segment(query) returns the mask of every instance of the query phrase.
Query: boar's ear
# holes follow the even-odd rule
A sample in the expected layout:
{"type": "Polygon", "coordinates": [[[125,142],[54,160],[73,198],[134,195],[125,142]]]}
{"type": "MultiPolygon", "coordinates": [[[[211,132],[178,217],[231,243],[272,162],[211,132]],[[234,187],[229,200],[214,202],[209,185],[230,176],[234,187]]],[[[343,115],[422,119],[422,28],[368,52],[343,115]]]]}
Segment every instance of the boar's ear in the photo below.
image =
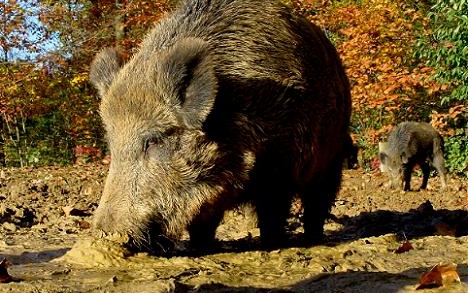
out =
{"type": "Polygon", "coordinates": [[[113,80],[116,74],[120,69],[123,63],[123,59],[122,57],[115,48],[104,48],[101,52],[97,54],[93,61],[91,65],[90,72],[90,80],[91,82],[99,92],[99,94],[102,98],[104,96],[113,80]]]}
{"type": "Polygon", "coordinates": [[[213,60],[209,52],[208,43],[200,39],[192,38],[188,38],[179,41],[175,44],[166,52],[161,57],[158,64],[157,73],[157,84],[167,93],[169,93],[169,103],[175,106],[179,111],[179,117],[186,126],[196,128],[200,128],[212,109],[215,99],[217,91],[217,82],[214,67],[213,60]]]}
{"type": "Polygon", "coordinates": [[[400,157],[401,161],[403,164],[407,164],[409,161],[409,159],[406,153],[407,152],[402,151],[404,152],[401,152],[400,157]]]}

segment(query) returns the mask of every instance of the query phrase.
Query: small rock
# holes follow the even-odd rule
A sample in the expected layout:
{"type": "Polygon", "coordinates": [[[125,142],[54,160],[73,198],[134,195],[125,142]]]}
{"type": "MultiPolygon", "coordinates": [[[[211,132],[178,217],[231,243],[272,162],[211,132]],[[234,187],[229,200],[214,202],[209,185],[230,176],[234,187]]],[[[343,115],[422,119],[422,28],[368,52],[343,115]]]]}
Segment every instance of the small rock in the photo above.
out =
{"type": "Polygon", "coordinates": [[[15,224],[8,222],[4,222],[6,223],[3,223],[2,227],[6,230],[13,232],[16,232],[17,230],[17,228],[15,224]]]}
{"type": "Polygon", "coordinates": [[[114,283],[118,281],[118,280],[117,276],[113,275],[107,282],[108,283],[114,283]]]}

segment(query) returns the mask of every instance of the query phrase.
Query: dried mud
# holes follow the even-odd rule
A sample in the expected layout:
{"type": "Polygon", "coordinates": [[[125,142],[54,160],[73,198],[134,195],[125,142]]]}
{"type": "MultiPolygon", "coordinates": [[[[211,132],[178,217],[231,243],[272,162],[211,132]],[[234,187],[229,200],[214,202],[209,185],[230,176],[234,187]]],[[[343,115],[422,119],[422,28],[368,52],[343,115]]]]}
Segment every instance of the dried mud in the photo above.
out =
{"type": "Polygon", "coordinates": [[[438,263],[456,263],[461,282],[417,292],[468,292],[468,185],[465,179],[450,178],[448,190],[440,190],[438,177],[430,178],[428,190],[404,192],[389,189],[386,177],[378,172],[368,173],[361,170],[345,170],[342,187],[326,227],[327,238],[325,244],[309,247],[301,247],[294,236],[301,233],[300,219],[301,213],[300,202],[293,205],[289,227],[292,237],[288,247],[269,251],[262,250],[258,243],[258,231],[248,207],[228,212],[217,233],[221,248],[210,253],[197,255],[188,249],[185,238],[181,241],[176,255],[169,257],[150,256],[144,253],[132,254],[113,241],[94,238],[90,226],[92,215],[97,206],[108,166],[95,164],[62,168],[0,169],[0,260],[6,258],[11,264],[7,269],[14,282],[0,283],[0,292],[378,292],[382,293],[414,292],[423,273],[438,263]],[[414,249],[404,253],[394,253],[406,238],[414,249]]]}

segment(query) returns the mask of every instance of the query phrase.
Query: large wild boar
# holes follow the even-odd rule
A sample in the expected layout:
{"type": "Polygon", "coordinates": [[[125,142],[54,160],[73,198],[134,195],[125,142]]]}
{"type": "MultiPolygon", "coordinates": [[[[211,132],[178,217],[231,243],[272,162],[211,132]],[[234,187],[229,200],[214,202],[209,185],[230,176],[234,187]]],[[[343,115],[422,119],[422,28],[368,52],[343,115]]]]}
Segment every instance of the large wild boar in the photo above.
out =
{"type": "Polygon", "coordinates": [[[336,50],[321,30],[283,5],[273,0],[190,0],[184,2],[174,13],[157,24],[143,41],[138,52],[124,65],[113,49],[106,49],[96,56],[91,67],[91,80],[101,95],[100,113],[106,130],[112,161],[101,200],[94,219],[95,228],[106,232],[128,235],[137,248],[155,250],[165,247],[166,239],[177,239],[186,228],[189,232],[191,244],[199,249],[213,242],[216,229],[225,211],[243,202],[251,202],[255,208],[262,240],[265,245],[274,246],[285,240],[285,226],[293,194],[300,194],[304,208],[304,234],[307,240],[318,241],[323,237],[323,226],[340,185],[344,147],[351,110],[349,84],[336,50]]]}
{"type": "Polygon", "coordinates": [[[391,182],[393,187],[401,186],[405,192],[410,190],[411,175],[414,168],[417,164],[421,167],[423,174],[423,179],[420,189],[426,189],[430,172],[430,165],[434,166],[441,177],[442,187],[445,188],[446,184],[445,178],[446,170],[444,166],[443,147],[443,140],[439,133],[428,123],[412,122],[403,122],[390,132],[388,142],[383,142],[379,143],[379,156],[381,164],[381,172],[390,172],[391,182]]]}

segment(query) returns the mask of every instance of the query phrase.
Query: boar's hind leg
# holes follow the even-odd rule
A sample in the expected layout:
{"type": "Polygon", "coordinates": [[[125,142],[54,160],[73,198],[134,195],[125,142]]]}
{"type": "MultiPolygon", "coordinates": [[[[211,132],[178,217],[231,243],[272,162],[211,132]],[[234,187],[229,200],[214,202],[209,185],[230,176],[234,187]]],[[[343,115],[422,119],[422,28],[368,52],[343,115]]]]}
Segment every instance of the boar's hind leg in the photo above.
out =
{"type": "Polygon", "coordinates": [[[435,141],[434,146],[434,152],[432,164],[436,169],[441,179],[442,189],[446,189],[446,176],[447,172],[445,167],[445,163],[442,150],[441,149],[441,142],[437,140],[437,145],[435,141]]]}
{"type": "Polygon", "coordinates": [[[326,218],[328,218],[331,207],[332,206],[339,188],[341,180],[341,163],[336,164],[330,164],[328,170],[321,172],[320,177],[314,179],[306,185],[304,192],[300,195],[304,210],[304,216],[303,220],[304,228],[304,239],[307,244],[314,244],[322,242],[324,237],[324,225],[326,218]]]}
{"type": "Polygon", "coordinates": [[[265,247],[272,248],[284,245],[287,239],[285,231],[286,221],[289,214],[291,201],[293,194],[293,190],[291,182],[286,174],[275,173],[278,167],[273,167],[267,172],[259,172],[260,176],[256,176],[249,191],[251,197],[257,214],[258,226],[260,230],[260,234],[262,243],[265,247]]]}

